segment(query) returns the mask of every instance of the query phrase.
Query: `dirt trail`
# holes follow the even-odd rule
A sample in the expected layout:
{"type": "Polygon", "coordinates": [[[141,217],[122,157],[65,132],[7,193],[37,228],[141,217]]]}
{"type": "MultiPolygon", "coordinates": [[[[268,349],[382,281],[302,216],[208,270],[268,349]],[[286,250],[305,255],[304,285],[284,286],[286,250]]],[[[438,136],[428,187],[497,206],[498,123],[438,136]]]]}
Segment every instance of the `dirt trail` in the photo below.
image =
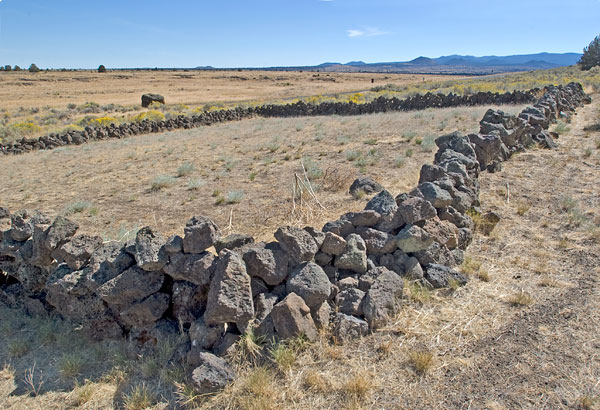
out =
{"type": "MultiPolygon", "coordinates": [[[[599,121],[597,100],[579,111],[571,126],[571,131],[559,140],[559,151],[536,151],[531,155],[525,154],[515,157],[500,174],[492,175],[485,179],[482,189],[488,196],[494,187],[505,186],[505,181],[509,181],[516,193],[516,200],[526,199],[535,207],[536,203],[542,207],[539,214],[532,212],[529,219],[535,219],[546,244],[558,239],[559,247],[540,258],[549,257],[537,273],[545,275],[549,273],[560,276],[562,287],[555,291],[547,287],[541,287],[533,294],[536,304],[523,310],[500,330],[489,335],[473,345],[468,357],[477,363],[469,369],[449,369],[445,376],[450,379],[435,396],[443,397],[443,406],[455,408],[574,408],[596,405],[600,391],[600,296],[599,280],[600,252],[597,235],[589,239],[590,233],[597,229],[600,206],[598,187],[600,168],[593,163],[598,161],[598,133],[586,132],[583,128],[599,121]],[[566,225],[559,214],[569,207],[566,225]]],[[[512,226],[512,235],[527,237],[527,226],[512,226]]],[[[514,274],[515,282],[537,280],[533,277],[514,274]]],[[[499,257],[503,257],[503,249],[492,249],[499,257]]]]}

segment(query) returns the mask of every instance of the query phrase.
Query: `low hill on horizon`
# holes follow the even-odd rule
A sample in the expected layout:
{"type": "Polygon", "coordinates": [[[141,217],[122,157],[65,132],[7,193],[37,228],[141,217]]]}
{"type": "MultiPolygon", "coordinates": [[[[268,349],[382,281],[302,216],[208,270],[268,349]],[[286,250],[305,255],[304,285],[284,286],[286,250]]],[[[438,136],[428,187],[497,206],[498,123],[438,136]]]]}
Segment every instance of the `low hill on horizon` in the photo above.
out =
{"type": "MultiPolygon", "coordinates": [[[[259,70],[292,71],[302,70],[320,72],[349,72],[398,73],[443,74],[460,74],[481,75],[506,72],[526,71],[542,69],[549,69],[576,64],[582,54],[578,53],[553,53],[541,52],[543,53],[502,56],[483,56],[479,57],[467,55],[452,55],[435,58],[420,56],[410,61],[400,62],[389,62],[367,63],[360,61],[353,61],[346,63],[328,62],[313,66],[263,67],[241,68],[247,70],[259,70]]],[[[206,67],[196,67],[196,69],[206,69],[206,67]]]]}

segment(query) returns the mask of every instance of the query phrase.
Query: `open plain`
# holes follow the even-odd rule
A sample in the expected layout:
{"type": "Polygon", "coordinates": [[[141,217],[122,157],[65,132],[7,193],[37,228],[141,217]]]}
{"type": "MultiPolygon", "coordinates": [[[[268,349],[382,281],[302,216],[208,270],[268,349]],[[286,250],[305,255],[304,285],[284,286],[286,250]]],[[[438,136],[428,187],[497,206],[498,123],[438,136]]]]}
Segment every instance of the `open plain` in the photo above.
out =
{"type": "Polygon", "coordinates": [[[132,71],[124,70],[112,71],[104,73],[93,71],[59,71],[32,73],[26,71],[2,73],[0,77],[0,109],[13,110],[19,107],[30,108],[48,106],[61,108],[69,103],[80,104],[92,101],[102,105],[115,104],[126,106],[139,105],[141,93],[154,92],[167,96],[167,103],[197,106],[213,103],[225,103],[262,100],[292,99],[322,94],[326,95],[366,90],[378,85],[393,84],[400,86],[411,84],[465,78],[460,76],[407,74],[351,73],[331,73],[279,71],[233,71],[217,70],[206,71],[188,70],[132,71]]]}

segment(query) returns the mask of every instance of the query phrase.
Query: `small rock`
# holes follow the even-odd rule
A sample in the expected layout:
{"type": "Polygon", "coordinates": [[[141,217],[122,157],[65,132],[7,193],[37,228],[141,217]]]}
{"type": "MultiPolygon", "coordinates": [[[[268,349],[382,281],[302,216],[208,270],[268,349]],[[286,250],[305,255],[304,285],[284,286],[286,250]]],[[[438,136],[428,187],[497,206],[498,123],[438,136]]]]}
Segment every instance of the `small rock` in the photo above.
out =
{"type": "Polygon", "coordinates": [[[348,277],[343,279],[342,279],[337,282],[337,285],[341,292],[348,289],[357,288],[359,287],[359,282],[357,278],[353,277],[348,277]]]}
{"type": "Polygon", "coordinates": [[[53,250],[61,246],[74,236],[79,226],[75,223],[64,217],[58,216],[47,231],[45,237],[45,245],[48,249],[53,250]]]}
{"type": "Polygon", "coordinates": [[[321,247],[325,238],[325,233],[312,227],[308,226],[303,228],[303,229],[311,235],[315,241],[317,248],[321,247]]]}
{"type": "Polygon", "coordinates": [[[243,259],[247,267],[247,271],[250,276],[258,277],[265,281],[268,285],[274,286],[280,284],[286,279],[288,272],[288,264],[289,260],[288,256],[276,242],[267,247],[263,245],[258,245],[248,248],[243,255],[243,259]]]}
{"type": "Polygon", "coordinates": [[[448,206],[452,204],[452,198],[449,192],[441,188],[437,185],[431,182],[427,182],[418,185],[417,189],[421,192],[425,200],[429,201],[435,208],[440,208],[448,206]]]}
{"type": "Polygon", "coordinates": [[[342,219],[340,220],[334,221],[326,223],[322,229],[323,232],[331,232],[343,238],[347,237],[349,235],[354,232],[354,227],[352,223],[347,220],[342,219]]]}
{"type": "Polygon", "coordinates": [[[442,221],[436,217],[426,221],[422,229],[429,234],[435,241],[445,246],[451,250],[458,246],[459,234],[459,229],[449,221],[442,221]]]}
{"type": "Polygon", "coordinates": [[[383,190],[383,186],[375,181],[370,177],[358,177],[352,184],[349,189],[349,193],[354,196],[356,196],[360,190],[366,194],[372,194],[383,190]]]}
{"type": "Polygon", "coordinates": [[[318,252],[315,256],[315,261],[318,265],[322,266],[326,266],[330,264],[333,259],[333,256],[327,253],[322,252],[318,252]]]}
{"type": "Polygon", "coordinates": [[[335,318],[333,334],[336,339],[341,342],[345,340],[355,339],[367,335],[369,331],[368,323],[367,322],[356,317],[347,315],[342,313],[338,313],[335,318]]]}
{"type": "Polygon", "coordinates": [[[215,258],[213,254],[208,252],[204,252],[199,254],[185,254],[179,253],[171,254],[169,258],[169,263],[164,267],[165,272],[174,279],[180,281],[187,281],[199,286],[208,286],[211,282],[215,267],[215,258]]]}
{"type": "Polygon", "coordinates": [[[263,321],[271,312],[274,306],[278,302],[278,297],[275,295],[267,293],[262,293],[256,296],[255,305],[256,319],[259,323],[263,321]]]}
{"type": "Polygon", "coordinates": [[[340,269],[345,269],[360,273],[365,273],[367,270],[367,260],[366,245],[363,239],[358,234],[351,234],[346,239],[346,247],[340,255],[336,257],[334,265],[340,269]]]}
{"type": "Polygon", "coordinates": [[[134,303],[142,300],[148,296],[157,292],[161,289],[165,277],[162,273],[145,271],[136,266],[133,266],[114,278],[108,281],[98,288],[96,292],[104,301],[111,305],[119,307],[128,306],[134,303]]]}
{"type": "Polygon", "coordinates": [[[349,289],[341,291],[336,297],[335,301],[339,311],[348,315],[355,315],[357,316],[361,314],[361,302],[365,296],[365,292],[355,288],[349,288],[349,289]]]}
{"type": "Polygon", "coordinates": [[[420,197],[409,197],[398,204],[398,212],[402,218],[403,222],[407,224],[412,224],[435,217],[437,215],[436,210],[430,202],[420,197]]]}
{"type": "Polygon", "coordinates": [[[289,277],[286,285],[288,293],[294,293],[302,298],[309,307],[316,307],[329,298],[331,291],[331,284],[328,277],[320,266],[312,262],[308,262],[301,265],[296,268],[289,277]]]}
{"type": "Polygon", "coordinates": [[[302,298],[294,293],[290,293],[285,299],[274,306],[271,314],[276,332],[281,338],[286,339],[301,335],[306,336],[308,340],[314,341],[319,336],[309,308],[302,298]]]}
{"type": "Polygon", "coordinates": [[[427,249],[434,241],[432,237],[425,231],[421,228],[415,225],[408,225],[400,231],[396,237],[397,245],[399,249],[406,253],[411,253],[421,251],[427,249]]]}
{"type": "Polygon", "coordinates": [[[318,251],[318,248],[316,243],[312,236],[305,230],[298,228],[289,226],[285,226],[278,229],[275,233],[275,237],[280,244],[281,248],[285,251],[296,264],[312,260],[318,251]]]}
{"type": "Polygon", "coordinates": [[[216,342],[213,348],[214,353],[219,356],[226,356],[233,352],[236,344],[240,339],[240,335],[235,333],[227,332],[216,342]]]}
{"type": "Polygon", "coordinates": [[[207,249],[215,244],[220,238],[220,234],[217,225],[209,218],[201,216],[195,216],[188,221],[184,230],[183,247],[184,253],[202,253],[207,249]]]}
{"type": "Polygon", "coordinates": [[[322,246],[321,247],[321,251],[331,255],[337,255],[341,254],[344,250],[347,244],[345,240],[342,237],[331,232],[326,232],[325,235],[322,246]]]}
{"type": "Polygon", "coordinates": [[[67,263],[71,269],[78,270],[85,266],[96,249],[100,248],[103,242],[101,237],[96,236],[84,235],[80,235],[75,237],[69,242],[66,243],[55,251],[52,255],[58,261],[67,263]]]}
{"type": "Polygon", "coordinates": [[[321,305],[315,308],[311,309],[311,315],[318,329],[324,329],[328,327],[330,322],[331,312],[331,307],[327,302],[323,302],[321,305]]]}
{"type": "Polygon", "coordinates": [[[219,239],[215,244],[215,249],[218,254],[224,249],[229,249],[231,250],[242,247],[242,246],[254,243],[254,238],[248,235],[240,234],[231,234],[224,238],[219,239]]]}
{"type": "Polygon", "coordinates": [[[222,324],[211,326],[206,324],[201,317],[193,321],[189,330],[190,341],[192,348],[197,348],[203,350],[210,350],[219,339],[225,332],[225,326],[222,324]]]}
{"type": "Polygon", "coordinates": [[[167,253],[171,254],[184,252],[183,251],[183,239],[178,235],[171,235],[173,236],[169,237],[164,245],[164,249],[167,253]]]}
{"type": "Polygon", "coordinates": [[[395,273],[385,268],[377,277],[369,289],[362,302],[362,311],[371,329],[376,329],[385,325],[397,313],[399,309],[403,291],[403,280],[395,273]]]}
{"type": "Polygon", "coordinates": [[[140,328],[149,326],[158,321],[163,316],[164,312],[169,308],[170,296],[164,293],[157,293],[152,295],[151,295],[142,301],[134,304],[121,312],[120,315],[121,320],[127,325],[140,328]]]}
{"type": "Polygon", "coordinates": [[[162,248],[163,244],[163,240],[160,235],[147,226],[140,229],[137,233],[135,243],[135,252],[134,256],[139,267],[147,271],[159,271],[165,266],[168,261],[168,257],[166,253],[162,248]]]}
{"type": "Polygon", "coordinates": [[[50,219],[39,211],[21,210],[14,213],[10,216],[11,222],[11,231],[10,229],[11,237],[16,241],[25,241],[31,237],[33,233],[35,225],[47,225],[51,223],[50,219]]]}
{"type": "Polygon", "coordinates": [[[369,201],[364,210],[373,210],[381,215],[380,219],[376,227],[376,229],[387,232],[399,227],[403,224],[397,215],[397,211],[398,207],[395,199],[387,190],[383,190],[369,201]]]}
{"type": "Polygon", "coordinates": [[[477,222],[477,230],[484,235],[489,236],[492,232],[497,224],[501,219],[497,213],[490,211],[480,215],[477,222]]]}
{"type": "Polygon", "coordinates": [[[254,298],[260,294],[263,293],[269,292],[269,288],[262,279],[261,279],[257,277],[252,277],[251,275],[251,283],[252,297],[254,298]]]}
{"type": "Polygon", "coordinates": [[[425,278],[429,281],[434,288],[443,288],[450,287],[452,281],[459,286],[464,286],[468,281],[466,277],[459,273],[446,266],[437,264],[429,264],[426,268],[425,278]]]}
{"type": "Polygon", "coordinates": [[[7,208],[1,207],[0,207],[0,220],[10,218],[10,213],[7,208]]]}
{"type": "Polygon", "coordinates": [[[246,271],[246,267],[241,257],[236,253],[230,250],[223,250],[216,265],[215,273],[211,282],[207,302],[207,306],[204,316],[205,322],[210,325],[225,323],[245,323],[252,319],[254,311],[251,288],[251,280],[246,271]]]}
{"type": "Polygon", "coordinates": [[[173,316],[180,324],[190,324],[200,317],[205,310],[207,301],[207,289],[186,281],[174,281],[172,288],[172,306],[173,316]]]}
{"type": "Polygon", "coordinates": [[[380,255],[393,252],[397,247],[397,242],[395,236],[389,233],[384,232],[371,228],[361,227],[357,229],[357,234],[359,234],[364,241],[366,246],[367,254],[372,255],[380,255]]]}
{"type": "Polygon", "coordinates": [[[227,385],[235,380],[235,374],[229,364],[223,359],[218,357],[211,353],[205,352],[201,352],[198,354],[201,365],[193,370],[192,375],[192,379],[199,394],[207,394],[216,392],[225,388],[227,385]]]}
{"type": "Polygon", "coordinates": [[[343,220],[347,220],[352,223],[353,226],[358,227],[371,227],[376,226],[382,216],[377,212],[373,210],[364,210],[359,212],[352,212],[344,214],[342,217],[343,220]]]}
{"type": "Polygon", "coordinates": [[[159,103],[164,105],[165,103],[165,98],[161,95],[157,94],[153,94],[149,93],[151,94],[143,94],[141,98],[143,108],[147,108],[154,102],[159,103]]]}

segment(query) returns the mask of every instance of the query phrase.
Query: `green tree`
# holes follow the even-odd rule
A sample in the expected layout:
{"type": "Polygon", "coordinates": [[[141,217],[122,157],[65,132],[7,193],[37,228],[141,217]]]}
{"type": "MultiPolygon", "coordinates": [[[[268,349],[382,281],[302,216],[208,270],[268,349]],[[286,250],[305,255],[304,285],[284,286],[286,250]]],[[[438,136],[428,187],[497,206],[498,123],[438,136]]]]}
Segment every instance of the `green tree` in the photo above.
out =
{"type": "Polygon", "coordinates": [[[582,70],[588,70],[595,66],[600,66],[600,36],[597,36],[583,51],[583,55],[579,61],[578,64],[582,70]]]}
{"type": "Polygon", "coordinates": [[[9,65],[5,65],[4,68],[5,71],[12,71],[12,67],[9,65]]]}
{"type": "Polygon", "coordinates": [[[21,71],[21,70],[20,66],[16,65],[15,65],[13,69],[13,71],[21,71]]]}
{"type": "Polygon", "coordinates": [[[35,65],[37,64],[31,64],[28,70],[30,72],[35,73],[40,71],[40,69],[35,65]]]}
{"type": "Polygon", "coordinates": [[[98,68],[98,72],[101,73],[105,73],[106,71],[106,67],[104,65],[100,65],[98,68]]]}

